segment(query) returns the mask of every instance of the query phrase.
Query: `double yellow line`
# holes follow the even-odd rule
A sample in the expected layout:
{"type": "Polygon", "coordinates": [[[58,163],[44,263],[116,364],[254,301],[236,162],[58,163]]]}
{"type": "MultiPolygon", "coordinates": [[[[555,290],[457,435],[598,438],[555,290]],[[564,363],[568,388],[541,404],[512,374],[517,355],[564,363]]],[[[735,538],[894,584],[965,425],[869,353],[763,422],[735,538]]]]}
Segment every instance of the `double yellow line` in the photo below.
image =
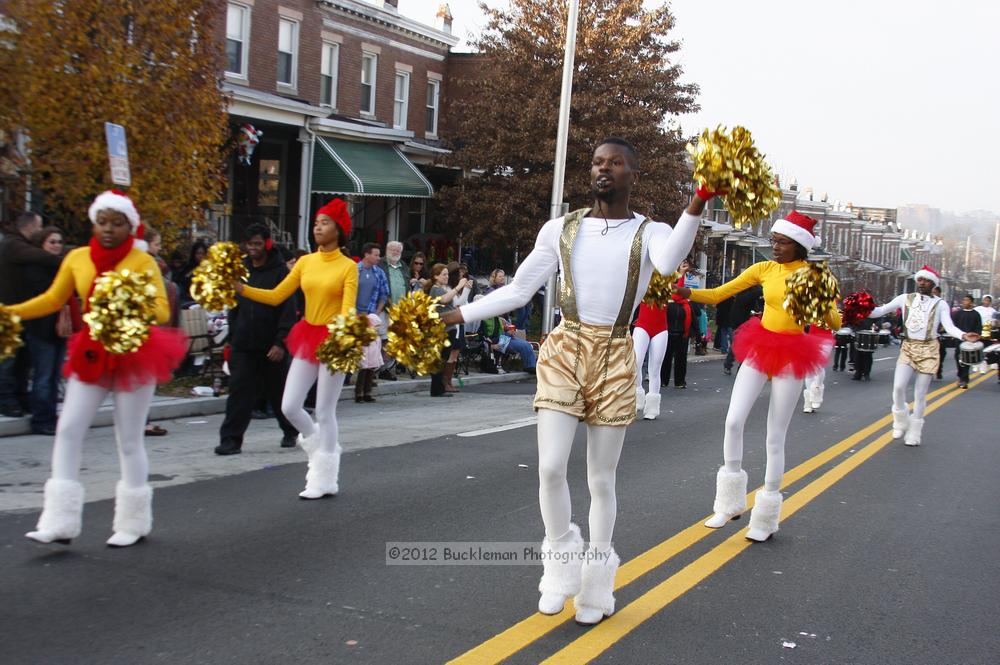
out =
{"type": "MultiPolygon", "coordinates": [[[[618,611],[615,615],[594,627],[543,662],[548,663],[583,663],[592,660],[662,609],[724,565],[752,544],[740,531],[618,611]]],[[[451,664],[496,663],[506,659],[573,618],[576,612],[569,602],[566,609],[558,615],[535,614],[452,660],[451,664]]],[[[621,566],[616,577],[615,590],[621,589],[715,532],[702,525],[707,516],[621,566]]],[[[890,430],[786,499],[782,508],[782,520],[787,519],[892,441],[890,430]]],[[[783,477],[782,488],[792,485],[879,431],[891,422],[891,416],[887,415],[790,470],[783,477]]],[[[929,394],[925,415],[933,412],[960,394],[956,384],[949,384],[929,394]]],[[[970,388],[993,376],[992,371],[970,382],[970,388]]],[[[748,495],[748,508],[752,506],[756,491],[748,495]]]]}

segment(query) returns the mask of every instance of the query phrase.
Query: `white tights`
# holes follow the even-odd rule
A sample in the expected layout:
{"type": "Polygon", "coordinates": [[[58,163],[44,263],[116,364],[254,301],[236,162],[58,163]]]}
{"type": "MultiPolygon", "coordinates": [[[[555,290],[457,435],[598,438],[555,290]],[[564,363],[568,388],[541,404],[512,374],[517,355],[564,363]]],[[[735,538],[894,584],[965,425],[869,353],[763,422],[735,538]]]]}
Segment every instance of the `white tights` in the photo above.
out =
{"type": "MultiPolygon", "coordinates": [[[[803,382],[793,377],[773,377],[771,381],[771,392],[767,423],[766,450],[765,491],[779,491],[784,470],[784,449],[787,430],[800,394],[803,382]]],[[[724,458],[727,471],[735,473],[740,472],[743,454],[743,438],[744,426],[750,411],[769,378],[745,362],[740,366],[734,384],[729,408],[726,419],[724,442],[724,458]]]]}
{"type": "Polygon", "coordinates": [[[326,366],[295,357],[292,361],[287,375],[281,408],[283,413],[288,420],[304,437],[308,437],[319,431],[320,435],[320,451],[333,453],[339,438],[336,410],[345,377],[343,373],[331,373],[326,366]],[[313,383],[317,383],[315,422],[304,409],[304,402],[313,383]]]}
{"type": "Polygon", "coordinates": [[[926,397],[933,375],[918,372],[907,363],[898,363],[895,369],[893,387],[893,406],[896,411],[904,411],[907,407],[906,392],[909,381],[913,375],[917,374],[914,389],[914,405],[912,414],[914,418],[923,419],[926,402],[926,397]]]}
{"type": "Polygon", "coordinates": [[[83,440],[101,404],[110,391],[113,396],[114,405],[113,418],[123,483],[129,488],[139,488],[146,485],[148,477],[148,460],[144,445],[144,429],[155,388],[154,382],[129,391],[112,390],[70,378],[67,382],[63,409],[59,417],[54,443],[52,462],[52,478],[77,481],[81,464],[83,440]]]}
{"type": "MultiPolygon", "coordinates": [[[[578,422],[576,417],[565,413],[548,409],[539,409],[538,414],[539,487],[539,502],[547,538],[556,539],[564,535],[570,528],[571,506],[567,475],[568,462],[578,422]]],[[[590,543],[600,551],[605,551],[611,547],[617,508],[615,484],[617,466],[624,440],[626,427],[599,426],[587,425],[587,469],[591,503],[589,514],[590,543]]]]}
{"type": "Polygon", "coordinates": [[[668,335],[666,331],[660,333],[651,339],[645,329],[636,326],[632,334],[637,368],[637,387],[641,389],[643,379],[642,368],[648,347],[649,353],[648,371],[649,383],[649,394],[659,394],[661,387],[660,371],[667,347],[668,335]]]}

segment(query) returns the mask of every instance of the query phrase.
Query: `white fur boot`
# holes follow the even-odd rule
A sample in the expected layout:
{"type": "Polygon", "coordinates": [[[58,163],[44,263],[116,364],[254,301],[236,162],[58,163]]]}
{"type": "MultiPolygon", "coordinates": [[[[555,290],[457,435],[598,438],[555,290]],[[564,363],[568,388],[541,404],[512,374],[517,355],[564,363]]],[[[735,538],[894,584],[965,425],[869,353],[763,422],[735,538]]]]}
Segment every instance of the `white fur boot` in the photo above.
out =
{"type": "Polygon", "coordinates": [[[657,418],[660,412],[661,396],[660,394],[650,393],[645,396],[645,402],[643,412],[643,419],[652,420],[657,418]]]}
{"type": "Polygon", "coordinates": [[[592,548],[586,552],[581,574],[581,589],[575,598],[576,615],[575,620],[580,625],[593,625],[599,623],[604,617],[611,616],[615,609],[614,587],[615,577],[620,561],[613,548],[601,553],[592,548]]]}
{"type": "Polygon", "coordinates": [[[538,611],[543,614],[552,615],[560,613],[564,608],[567,599],[580,593],[583,543],[578,526],[571,523],[568,532],[556,540],[544,539],[541,548],[543,556],[543,574],[540,580],[538,589],[541,594],[538,605],[538,611]]]}
{"type": "Polygon", "coordinates": [[[152,525],[152,498],[153,492],[151,486],[146,484],[138,488],[128,488],[122,481],[118,481],[116,488],[115,509],[113,524],[114,534],[105,542],[112,547],[125,547],[133,545],[150,533],[152,525]]]}
{"type": "Polygon", "coordinates": [[[905,434],[910,423],[908,408],[904,407],[902,411],[897,411],[894,407],[892,410],[893,425],[892,432],[893,439],[901,438],[905,434]]]}
{"type": "Polygon", "coordinates": [[[642,413],[644,409],[645,405],[645,393],[642,387],[638,387],[636,391],[636,413],[637,415],[642,413]]]}
{"type": "Polygon", "coordinates": [[[783,500],[780,491],[773,491],[759,490],[756,495],[754,507],[751,512],[749,527],[746,537],[751,540],[762,542],[766,540],[779,530],[780,512],[783,500]]]}
{"type": "Polygon", "coordinates": [[[43,510],[35,530],[27,533],[26,537],[41,543],[52,543],[69,544],[71,539],[79,535],[81,531],[84,490],[82,485],[77,481],[50,478],[45,482],[43,510]]]}
{"type": "Polygon", "coordinates": [[[311,436],[305,437],[300,433],[297,438],[297,443],[303,450],[307,454],[307,458],[311,459],[313,455],[319,448],[320,444],[318,427],[311,436]]]}
{"type": "Polygon", "coordinates": [[[904,441],[904,444],[908,446],[917,446],[921,445],[922,430],[924,423],[924,419],[910,418],[909,424],[904,441]]]}
{"type": "Polygon", "coordinates": [[[810,398],[809,398],[812,403],[812,407],[813,411],[818,411],[822,404],[824,392],[824,386],[820,385],[812,388],[810,398]]]}
{"type": "Polygon", "coordinates": [[[803,413],[812,413],[813,411],[811,397],[811,392],[807,387],[803,392],[804,400],[803,413]]]}
{"type": "Polygon", "coordinates": [[[733,519],[737,518],[746,508],[746,497],[748,478],[746,472],[742,469],[736,473],[726,471],[725,467],[720,467],[717,476],[716,496],[713,506],[714,515],[705,522],[705,526],[711,528],[720,528],[733,519]]]}
{"type": "Polygon", "coordinates": [[[306,488],[298,495],[304,499],[318,499],[328,495],[336,496],[339,491],[338,481],[341,452],[340,444],[337,444],[333,453],[327,453],[320,451],[315,451],[310,457],[306,479],[306,488]]]}

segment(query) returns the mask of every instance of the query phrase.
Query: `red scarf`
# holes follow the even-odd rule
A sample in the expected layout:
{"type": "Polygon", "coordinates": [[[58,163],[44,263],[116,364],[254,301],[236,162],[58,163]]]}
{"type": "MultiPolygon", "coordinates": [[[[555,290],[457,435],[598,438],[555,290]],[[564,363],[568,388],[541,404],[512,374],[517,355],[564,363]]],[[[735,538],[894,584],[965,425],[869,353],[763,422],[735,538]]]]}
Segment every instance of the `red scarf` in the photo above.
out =
{"type": "Polygon", "coordinates": [[[92,237],[89,242],[90,256],[96,268],[95,278],[88,292],[88,297],[84,304],[85,310],[89,312],[89,298],[95,287],[97,279],[106,272],[111,271],[126,257],[133,247],[133,239],[131,236],[118,247],[107,249],[100,245],[96,237],[92,237]]]}

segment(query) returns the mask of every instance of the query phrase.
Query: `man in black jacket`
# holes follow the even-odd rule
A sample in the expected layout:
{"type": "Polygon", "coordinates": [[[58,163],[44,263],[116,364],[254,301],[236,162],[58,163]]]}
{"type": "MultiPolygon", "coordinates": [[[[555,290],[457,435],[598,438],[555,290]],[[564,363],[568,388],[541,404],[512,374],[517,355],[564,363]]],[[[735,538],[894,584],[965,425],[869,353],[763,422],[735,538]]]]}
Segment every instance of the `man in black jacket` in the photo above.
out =
{"type": "Polygon", "coordinates": [[[735,338],[735,331],[752,316],[763,311],[763,293],[761,285],[755,285],[735,295],[729,310],[729,324],[733,332],[732,337],[729,341],[729,348],[724,363],[724,374],[731,375],[734,363],[733,342],[735,338]]]}
{"type": "MultiPolygon", "coordinates": [[[[974,302],[972,294],[964,294],[961,299],[961,308],[953,312],[951,316],[956,327],[965,332],[980,334],[982,330],[983,324],[980,313],[973,308],[974,302]]],[[[960,363],[960,351],[956,348],[955,355],[960,388],[967,389],[969,380],[970,366],[960,363]]]]}
{"type": "MultiPolygon", "coordinates": [[[[57,269],[61,262],[61,256],[49,253],[31,242],[31,237],[42,229],[42,219],[37,213],[23,212],[16,218],[13,232],[5,236],[0,244],[0,303],[10,304],[22,302],[31,295],[24,280],[25,269],[31,265],[57,269]]],[[[21,417],[28,403],[27,384],[30,362],[27,347],[22,345],[13,356],[0,362],[0,415],[7,417],[21,417]]]]}
{"type": "MultiPolygon", "coordinates": [[[[220,445],[215,448],[216,455],[240,454],[243,440],[259,390],[263,389],[283,432],[281,447],[295,447],[298,432],[281,412],[281,401],[290,360],[284,345],[285,339],[295,321],[294,301],[290,298],[277,307],[265,305],[237,296],[237,306],[228,313],[230,353],[228,362],[230,371],[230,390],[226,406],[226,415],[220,430],[220,445]]],[[[249,286],[273,290],[289,272],[279,252],[273,248],[269,230],[261,224],[252,224],[247,228],[245,246],[248,256],[246,263],[249,273],[249,286]]]]}

